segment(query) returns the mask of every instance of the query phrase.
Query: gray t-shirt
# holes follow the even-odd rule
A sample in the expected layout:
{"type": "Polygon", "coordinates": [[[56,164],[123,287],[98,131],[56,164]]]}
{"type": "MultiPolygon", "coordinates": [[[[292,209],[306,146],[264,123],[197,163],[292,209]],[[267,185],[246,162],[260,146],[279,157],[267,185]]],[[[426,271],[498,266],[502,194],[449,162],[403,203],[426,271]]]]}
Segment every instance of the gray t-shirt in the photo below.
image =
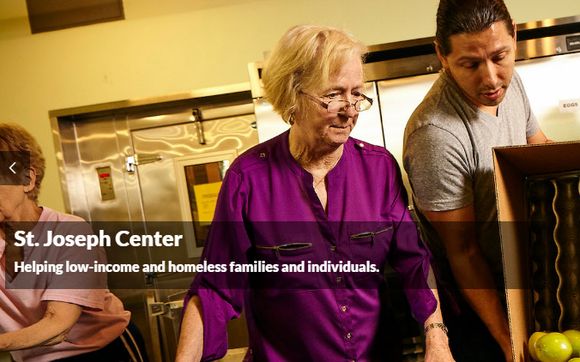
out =
{"type": "MultiPolygon", "coordinates": [[[[434,211],[446,211],[473,205],[479,228],[477,232],[480,245],[496,277],[501,280],[501,255],[497,225],[497,214],[493,170],[492,147],[525,144],[526,138],[535,134],[539,129],[538,122],[532,112],[519,75],[515,71],[503,102],[499,105],[497,118],[478,109],[465,99],[454,80],[443,71],[440,76],[412,115],[407,124],[404,137],[403,158],[404,167],[409,177],[415,205],[421,210],[434,211]]],[[[431,228],[422,228],[432,248],[440,249],[439,241],[431,228]]],[[[442,250],[434,250],[434,255],[440,254],[442,250]]]]}

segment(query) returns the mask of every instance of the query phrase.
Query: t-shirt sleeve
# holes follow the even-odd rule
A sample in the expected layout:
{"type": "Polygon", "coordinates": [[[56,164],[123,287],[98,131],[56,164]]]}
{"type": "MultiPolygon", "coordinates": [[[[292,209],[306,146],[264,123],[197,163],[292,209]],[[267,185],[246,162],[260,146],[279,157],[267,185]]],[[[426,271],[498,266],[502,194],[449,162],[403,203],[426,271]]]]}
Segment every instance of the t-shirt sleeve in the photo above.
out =
{"type": "Polygon", "coordinates": [[[473,188],[468,156],[470,151],[466,149],[453,134],[436,126],[428,125],[417,130],[408,137],[404,151],[404,166],[409,178],[413,193],[414,202],[420,209],[428,211],[441,211],[457,209],[473,204],[473,188]]]}
{"type": "Polygon", "coordinates": [[[517,84],[518,88],[521,93],[524,105],[525,116],[526,120],[526,137],[528,138],[536,134],[540,129],[540,127],[535,115],[531,109],[529,100],[521,79],[518,73],[514,71],[513,79],[513,83],[517,84]]]}
{"type": "MultiPolygon", "coordinates": [[[[65,272],[61,274],[51,274],[48,285],[42,296],[42,300],[47,301],[60,301],[75,304],[85,308],[100,310],[104,308],[104,301],[107,290],[107,273],[87,269],[86,271],[72,272],[65,272]]],[[[106,264],[106,253],[103,247],[97,247],[89,249],[83,246],[63,246],[61,247],[55,247],[50,251],[55,253],[56,263],[64,265],[65,263],[74,264],[81,266],[91,266],[95,263],[106,264]]],[[[68,235],[92,235],[93,231],[90,225],[83,221],[64,221],[55,223],[53,229],[53,234],[68,235]]]]}

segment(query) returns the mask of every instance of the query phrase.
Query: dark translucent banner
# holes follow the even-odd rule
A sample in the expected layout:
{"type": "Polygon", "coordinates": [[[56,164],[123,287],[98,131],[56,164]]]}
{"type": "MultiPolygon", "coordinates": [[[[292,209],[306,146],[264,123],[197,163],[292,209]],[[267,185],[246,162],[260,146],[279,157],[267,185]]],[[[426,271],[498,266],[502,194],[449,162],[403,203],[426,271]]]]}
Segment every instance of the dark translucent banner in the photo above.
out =
{"type": "Polygon", "coordinates": [[[460,288],[530,289],[540,294],[555,292],[561,284],[570,289],[568,279],[578,267],[578,258],[572,260],[572,265],[558,266],[557,255],[543,250],[558,250],[555,245],[579,241],[554,240],[553,234],[541,231],[551,226],[536,223],[532,229],[528,223],[472,224],[453,223],[437,225],[432,229],[424,228],[420,234],[415,224],[393,222],[265,222],[243,223],[214,222],[211,226],[180,222],[93,222],[49,222],[7,225],[6,240],[0,240],[3,266],[1,278],[6,288],[27,289],[39,288],[76,289],[108,288],[115,289],[187,289],[197,274],[200,287],[218,289],[223,288],[284,289],[301,290],[350,288],[373,289],[386,282],[391,288],[422,289],[430,287],[424,281],[430,265],[434,269],[441,289],[456,291],[460,288]],[[478,269],[481,264],[468,254],[455,265],[450,263],[449,247],[436,230],[464,231],[465,243],[474,236],[486,269],[478,269]]]}

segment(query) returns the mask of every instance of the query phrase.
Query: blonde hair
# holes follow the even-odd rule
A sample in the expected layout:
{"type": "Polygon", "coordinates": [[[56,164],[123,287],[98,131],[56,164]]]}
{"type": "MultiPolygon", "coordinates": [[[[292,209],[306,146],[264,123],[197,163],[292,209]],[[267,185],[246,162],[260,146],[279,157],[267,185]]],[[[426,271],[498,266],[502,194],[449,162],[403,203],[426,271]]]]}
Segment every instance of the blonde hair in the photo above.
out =
{"type": "Polygon", "coordinates": [[[344,31],[331,27],[311,25],[300,25],[290,28],[280,39],[267,60],[263,70],[262,77],[266,99],[272,104],[275,111],[279,113],[286,122],[291,123],[293,116],[299,107],[298,94],[302,90],[318,91],[327,87],[331,77],[339,72],[342,66],[355,56],[362,59],[367,50],[366,46],[344,31]]]}
{"type": "MultiPolygon", "coordinates": [[[[37,203],[41,183],[45,172],[45,161],[40,146],[30,133],[20,126],[14,124],[0,123],[0,150],[7,151],[25,152],[26,156],[21,157],[29,157],[30,166],[29,167],[33,169],[36,175],[35,186],[31,191],[27,193],[28,198],[37,203]]],[[[22,163],[26,164],[29,162],[24,162],[22,163]]]]}

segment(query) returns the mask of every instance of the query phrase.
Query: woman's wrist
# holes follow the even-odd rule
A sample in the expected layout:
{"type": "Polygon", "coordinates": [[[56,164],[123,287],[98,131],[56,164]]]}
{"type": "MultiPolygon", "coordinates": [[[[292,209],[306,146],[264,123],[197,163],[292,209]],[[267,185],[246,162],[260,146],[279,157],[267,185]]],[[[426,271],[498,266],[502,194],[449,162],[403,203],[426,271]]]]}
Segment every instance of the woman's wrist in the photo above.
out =
{"type": "Polygon", "coordinates": [[[443,322],[434,322],[432,323],[426,324],[424,327],[424,334],[427,335],[428,335],[428,333],[434,330],[439,330],[443,332],[446,336],[448,334],[448,330],[446,326],[443,322]]]}

